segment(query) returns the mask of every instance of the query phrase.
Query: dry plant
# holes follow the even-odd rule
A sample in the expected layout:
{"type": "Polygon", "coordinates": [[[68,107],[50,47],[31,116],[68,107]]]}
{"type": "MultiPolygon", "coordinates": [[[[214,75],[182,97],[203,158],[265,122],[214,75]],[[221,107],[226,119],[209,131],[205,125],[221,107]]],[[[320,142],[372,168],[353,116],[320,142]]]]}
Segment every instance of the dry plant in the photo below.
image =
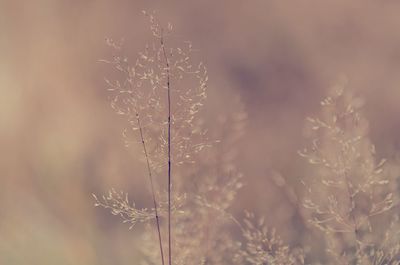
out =
{"type": "MultiPolygon", "coordinates": [[[[178,43],[176,48],[169,47],[167,41],[173,43],[171,36],[171,24],[166,31],[153,15],[144,13],[150,20],[154,42],[146,46],[132,66],[128,58],[124,57],[122,44],[108,38],[107,43],[112,49],[113,55],[110,60],[101,60],[114,68],[115,80],[105,79],[112,97],[111,107],[126,118],[128,125],[123,134],[127,147],[134,142],[135,136],[142,148],[153,204],[152,208],[137,209],[134,202],[130,202],[127,193],[112,190],[105,196],[98,198],[95,194],[96,205],[110,210],[112,214],[121,216],[124,222],[130,223],[130,228],[139,223],[145,223],[146,227],[142,242],[143,264],[167,264],[191,264],[263,264],[260,260],[273,264],[284,264],[284,261],[272,263],[272,256],[279,255],[276,259],[293,260],[285,256],[290,250],[279,241],[278,252],[271,253],[269,249],[261,249],[258,254],[264,250],[269,259],[253,258],[252,246],[257,243],[262,244],[271,235],[261,234],[255,238],[249,227],[250,221],[245,221],[247,228],[228,213],[228,209],[232,204],[238,191],[242,186],[241,175],[235,167],[236,143],[243,134],[246,116],[238,99],[236,101],[236,111],[220,116],[215,126],[220,129],[212,138],[225,140],[207,140],[205,123],[198,115],[206,97],[207,72],[202,62],[193,66],[193,49],[190,42],[178,43]],[[239,226],[247,242],[243,245],[230,234],[231,226],[239,226]],[[167,175],[167,189],[157,188],[161,178],[167,175]],[[156,234],[149,222],[155,220],[156,234]],[[162,219],[167,219],[167,228],[163,227],[162,219]]],[[[270,240],[275,244],[275,235],[270,240]]]]}
{"type": "Polygon", "coordinates": [[[282,239],[278,236],[275,229],[269,229],[265,224],[265,218],[256,219],[254,214],[246,212],[246,217],[243,222],[242,230],[244,238],[245,248],[240,251],[238,256],[241,260],[251,264],[261,265],[265,264],[282,265],[297,265],[295,264],[304,265],[305,263],[305,258],[302,249],[292,249],[283,243],[282,239]]]}
{"type": "MultiPolygon", "coordinates": [[[[237,150],[236,143],[242,136],[245,129],[246,117],[239,100],[235,100],[236,110],[226,115],[220,115],[213,127],[218,128],[216,132],[207,134],[207,124],[199,115],[206,98],[207,71],[202,63],[194,63],[195,54],[191,42],[181,42],[173,38],[171,25],[164,29],[153,14],[144,13],[149,18],[153,40],[132,64],[124,54],[122,44],[108,38],[107,43],[112,49],[112,59],[102,60],[114,69],[113,79],[105,79],[112,97],[111,105],[114,110],[125,118],[128,125],[123,132],[126,145],[137,144],[141,147],[149,183],[152,207],[138,210],[134,202],[129,201],[127,193],[111,190],[107,195],[99,197],[95,195],[96,205],[110,210],[113,215],[119,215],[131,228],[138,223],[145,223],[145,228],[141,242],[143,257],[141,264],[183,265],[188,264],[216,264],[293,265],[306,263],[304,251],[284,244],[274,229],[267,228],[265,218],[256,219],[254,214],[246,212],[244,220],[240,222],[228,212],[239,190],[243,186],[242,177],[235,165],[237,150]],[[234,236],[233,230],[242,232],[240,236],[234,236]]],[[[333,89],[332,95],[323,100],[321,117],[308,119],[311,125],[310,130],[314,136],[311,147],[300,152],[314,167],[312,172],[315,176],[305,183],[308,193],[304,203],[312,225],[322,231],[328,247],[328,264],[345,264],[398,265],[400,256],[398,221],[392,217],[391,210],[395,206],[394,198],[383,168],[386,160],[375,162],[375,149],[367,137],[368,124],[359,111],[364,102],[339,85],[333,89]]]]}
{"type": "Polygon", "coordinates": [[[322,231],[327,244],[327,250],[330,256],[331,264],[386,264],[390,265],[399,264],[400,254],[399,233],[388,232],[387,225],[398,226],[393,220],[391,210],[395,205],[389,180],[384,171],[385,159],[376,162],[375,148],[368,138],[368,123],[362,115],[360,110],[363,104],[363,100],[353,96],[350,90],[345,89],[346,79],[333,89],[331,95],[321,101],[322,111],[319,118],[308,118],[313,138],[311,147],[299,152],[314,168],[307,183],[303,182],[307,188],[307,197],[304,201],[304,205],[310,216],[310,224],[322,231]]]}
{"type": "Polygon", "coordinates": [[[96,205],[111,209],[112,213],[121,215],[125,220],[133,225],[138,221],[142,222],[155,219],[157,230],[161,263],[165,264],[164,249],[160,224],[160,214],[166,211],[168,227],[168,264],[172,264],[172,252],[171,215],[178,208],[173,205],[174,196],[180,201],[180,197],[176,192],[172,196],[172,168],[191,161],[193,155],[201,151],[207,145],[203,142],[204,134],[196,124],[196,116],[206,96],[207,71],[201,62],[194,67],[191,60],[192,44],[186,43],[182,48],[167,48],[166,41],[172,30],[171,24],[166,31],[152,14],[144,13],[151,21],[151,30],[155,41],[146,47],[144,51],[139,54],[139,58],[132,64],[122,53],[122,45],[110,39],[106,42],[113,50],[113,57],[109,60],[101,60],[111,65],[117,76],[115,80],[105,79],[113,96],[111,105],[117,113],[126,117],[129,126],[123,132],[127,145],[131,144],[132,134],[137,132],[137,137],[142,146],[144,158],[145,158],[153,203],[153,209],[136,209],[134,204],[130,205],[125,194],[112,191],[100,201],[95,195],[96,205]],[[167,166],[167,202],[163,204],[157,196],[154,175],[160,175],[167,166]],[[166,205],[167,210],[159,209],[161,204],[166,205]],[[200,138],[200,142],[195,141],[200,138]]]}

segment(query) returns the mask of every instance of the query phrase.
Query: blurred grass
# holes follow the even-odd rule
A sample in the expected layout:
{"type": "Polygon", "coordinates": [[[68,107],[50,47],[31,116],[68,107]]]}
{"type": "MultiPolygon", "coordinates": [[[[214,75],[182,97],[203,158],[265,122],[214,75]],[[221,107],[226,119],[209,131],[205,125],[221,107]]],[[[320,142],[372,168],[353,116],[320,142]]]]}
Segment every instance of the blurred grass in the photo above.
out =
{"type": "Polygon", "coordinates": [[[96,61],[107,56],[104,37],[125,38],[132,56],[141,49],[147,38],[147,23],[140,14],[141,9],[158,10],[162,20],[172,22],[184,39],[192,39],[210,69],[210,101],[206,118],[212,121],[216,114],[236,108],[229,100],[232,95],[241,95],[249,118],[244,140],[237,146],[241,153],[236,164],[244,172],[247,185],[240,194],[236,212],[247,209],[263,212],[268,208],[276,213],[269,223],[277,227],[288,226],[284,239],[295,240],[299,233],[293,209],[280,186],[272,185],[271,172],[277,172],[295,187],[302,172],[295,151],[300,147],[304,117],[318,107],[317,100],[341,73],[346,73],[353,88],[367,97],[367,115],[371,123],[371,134],[380,154],[395,156],[400,143],[397,137],[400,127],[397,115],[400,111],[399,98],[400,39],[398,9],[400,4],[394,1],[310,1],[298,1],[296,5],[281,1],[231,1],[229,5],[213,1],[188,2],[138,1],[22,1],[0,0],[0,143],[1,147],[0,172],[0,264],[132,264],[138,254],[135,250],[136,234],[107,213],[93,207],[92,192],[100,193],[111,187],[128,191],[140,205],[148,205],[149,199],[141,177],[144,167],[133,158],[140,151],[124,149],[121,134],[122,123],[109,107],[103,79],[108,70],[96,61]]]}

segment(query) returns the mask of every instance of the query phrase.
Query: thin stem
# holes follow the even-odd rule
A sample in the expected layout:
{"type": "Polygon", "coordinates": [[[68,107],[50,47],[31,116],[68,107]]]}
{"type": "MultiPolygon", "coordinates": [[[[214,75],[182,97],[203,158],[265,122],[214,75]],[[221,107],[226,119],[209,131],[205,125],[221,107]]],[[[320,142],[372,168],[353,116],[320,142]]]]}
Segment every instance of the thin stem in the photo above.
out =
{"type": "Polygon", "coordinates": [[[346,171],[344,174],[345,178],[346,188],[349,199],[350,208],[350,212],[349,213],[351,221],[353,225],[353,232],[356,240],[356,244],[357,250],[359,253],[361,250],[360,242],[360,238],[357,221],[354,212],[354,207],[355,203],[354,198],[352,193],[352,189],[350,183],[350,181],[348,177],[346,171]]]}
{"type": "Polygon", "coordinates": [[[350,220],[353,226],[353,232],[355,239],[355,245],[357,250],[357,254],[361,252],[361,242],[356,217],[354,212],[355,208],[355,202],[353,194],[352,185],[347,172],[345,163],[342,159],[343,156],[344,158],[344,154],[345,153],[341,152],[341,157],[339,157],[339,161],[340,161],[343,167],[343,175],[349,202],[349,210],[350,208],[349,214],[350,220]]]}
{"type": "MultiPolygon", "coordinates": [[[[153,177],[152,172],[150,164],[149,157],[147,149],[144,135],[140,117],[138,109],[135,107],[134,109],[138,127],[139,128],[140,136],[141,141],[146,161],[149,181],[150,182],[151,192],[153,203],[154,210],[155,214],[156,224],[158,237],[160,253],[162,265],[165,265],[164,257],[164,253],[163,249],[159,216],[158,211],[158,206],[156,198],[153,177]]],[[[129,85],[132,91],[134,89],[133,85],[131,81],[129,81],[129,85]]],[[[131,73],[128,69],[124,71],[126,71],[127,75],[131,78],[131,73]]]]}
{"type": "Polygon", "coordinates": [[[153,202],[154,206],[156,221],[158,235],[160,252],[162,264],[163,265],[165,264],[164,260],[164,256],[162,242],[160,227],[160,224],[158,212],[158,208],[155,193],[154,185],[151,168],[150,165],[148,154],[145,141],[141,124],[140,116],[139,115],[137,111],[136,113],[136,117],[140,133],[141,140],[146,160],[149,179],[150,183],[153,202]]]}
{"type": "Polygon", "coordinates": [[[162,29],[161,34],[160,41],[166,65],[167,81],[167,88],[168,110],[168,236],[169,256],[168,254],[169,261],[169,265],[172,265],[172,255],[171,240],[172,242],[171,235],[171,104],[170,81],[170,67],[168,58],[166,52],[164,42],[163,30],[162,29]]]}

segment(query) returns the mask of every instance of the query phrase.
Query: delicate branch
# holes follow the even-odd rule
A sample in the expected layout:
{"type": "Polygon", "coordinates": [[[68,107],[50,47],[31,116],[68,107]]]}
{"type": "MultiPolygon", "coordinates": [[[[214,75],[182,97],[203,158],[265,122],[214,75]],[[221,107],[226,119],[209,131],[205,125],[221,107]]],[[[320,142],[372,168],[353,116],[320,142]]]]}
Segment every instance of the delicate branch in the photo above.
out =
{"type": "Polygon", "coordinates": [[[160,252],[162,263],[162,265],[164,265],[164,257],[160,227],[160,226],[157,203],[155,195],[155,192],[152,174],[148,155],[145,141],[142,128],[139,114],[136,111],[136,116],[140,134],[142,144],[144,153],[145,155],[148,172],[149,179],[150,183],[153,202],[156,220],[157,229],[159,242],[160,252]]]}

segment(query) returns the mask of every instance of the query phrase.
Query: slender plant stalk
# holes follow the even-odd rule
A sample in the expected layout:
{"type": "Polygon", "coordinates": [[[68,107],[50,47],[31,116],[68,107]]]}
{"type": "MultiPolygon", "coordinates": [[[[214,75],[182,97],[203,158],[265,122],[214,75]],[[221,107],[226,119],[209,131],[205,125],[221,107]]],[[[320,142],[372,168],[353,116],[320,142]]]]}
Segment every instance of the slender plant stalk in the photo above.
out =
{"type": "Polygon", "coordinates": [[[350,217],[353,227],[353,233],[356,241],[355,243],[357,250],[357,254],[361,252],[360,239],[357,222],[356,219],[354,212],[353,206],[354,204],[354,199],[351,192],[352,192],[351,189],[350,185],[349,180],[346,173],[345,177],[346,187],[346,188],[349,198],[349,202],[351,209],[349,215],[350,213],[350,217]]]}
{"type": "Polygon", "coordinates": [[[158,208],[155,193],[154,185],[151,168],[150,165],[148,154],[145,141],[141,124],[140,116],[139,115],[137,111],[136,113],[136,117],[140,133],[141,141],[146,160],[149,179],[150,183],[153,202],[155,213],[157,229],[159,242],[160,253],[161,257],[162,265],[165,265],[164,258],[164,254],[163,250],[161,233],[160,228],[160,224],[158,212],[158,208]]]}
{"type": "Polygon", "coordinates": [[[170,83],[170,67],[168,58],[166,52],[164,42],[163,30],[161,33],[160,41],[163,52],[164,58],[165,58],[167,78],[167,89],[168,111],[168,236],[169,256],[168,254],[169,261],[169,265],[172,265],[171,236],[171,106],[170,83]]]}
{"type": "Polygon", "coordinates": [[[354,198],[352,192],[352,186],[347,172],[345,163],[342,158],[345,155],[341,151],[341,155],[338,159],[344,168],[343,175],[344,180],[349,203],[349,209],[350,209],[349,213],[349,217],[351,222],[353,226],[353,232],[355,239],[355,245],[357,253],[357,254],[361,253],[360,238],[357,221],[354,212],[355,203],[354,198]]]}
{"type": "Polygon", "coordinates": [[[345,170],[344,175],[345,181],[347,194],[349,199],[350,209],[349,215],[353,226],[353,232],[355,239],[355,245],[357,250],[357,254],[361,253],[360,238],[358,227],[358,226],[354,212],[353,204],[354,206],[355,204],[354,198],[352,194],[352,190],[349,178],[347,173],[345,170]]]}

